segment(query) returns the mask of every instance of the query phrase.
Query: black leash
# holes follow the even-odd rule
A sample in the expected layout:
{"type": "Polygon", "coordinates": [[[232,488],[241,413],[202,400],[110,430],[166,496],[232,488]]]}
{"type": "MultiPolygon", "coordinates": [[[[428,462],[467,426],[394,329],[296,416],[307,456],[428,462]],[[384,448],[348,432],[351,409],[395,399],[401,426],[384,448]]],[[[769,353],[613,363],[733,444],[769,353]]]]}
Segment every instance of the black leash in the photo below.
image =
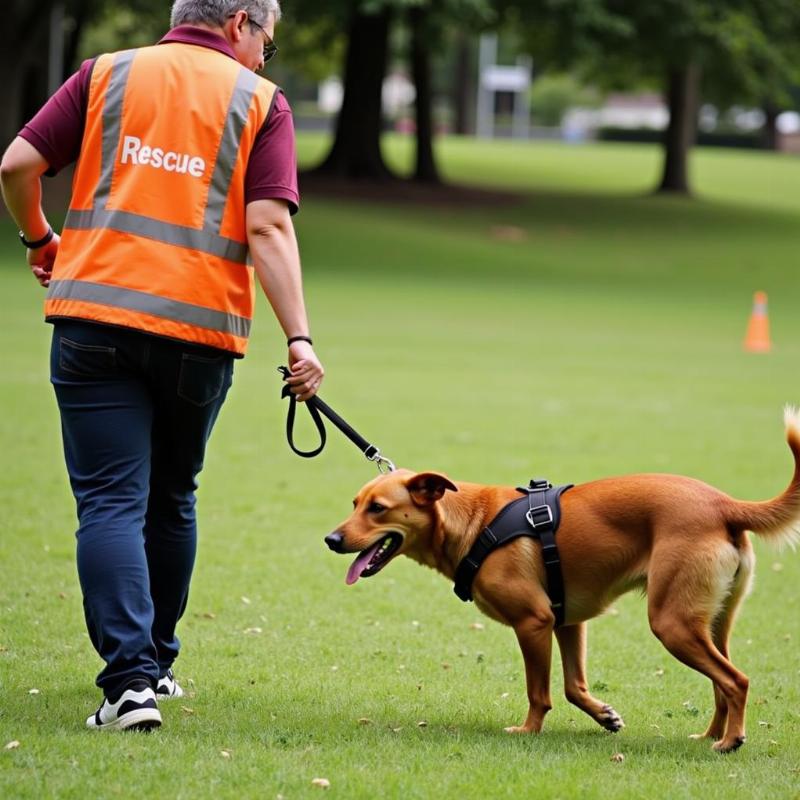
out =
{"type": "MultiPolygon", "coordinates": [[[[375,462],[380,472],[390,472],[396,469],[394,463],[389,459],[381,455],[379,448],[366,440],[329,406],[316,395],[305,402],[320,437],[320,443],[318,447],[309,451],[302,451],[294,445],[293,433],[296,411],[297,401],[288,384],[282,388],[281,398],[289,397],[290,401],[287,417],[286,431],[288,443],[293,452],[302,457],[309,458],[315,457],[324,449],[327,439],[324,423],[321,415],[327,417],[350,441],[354,443],[368,460],[375,462]]],[[[286,366],[279,366],[278,371],[282,373],[285,381],[292,374],[286,366]]]]}

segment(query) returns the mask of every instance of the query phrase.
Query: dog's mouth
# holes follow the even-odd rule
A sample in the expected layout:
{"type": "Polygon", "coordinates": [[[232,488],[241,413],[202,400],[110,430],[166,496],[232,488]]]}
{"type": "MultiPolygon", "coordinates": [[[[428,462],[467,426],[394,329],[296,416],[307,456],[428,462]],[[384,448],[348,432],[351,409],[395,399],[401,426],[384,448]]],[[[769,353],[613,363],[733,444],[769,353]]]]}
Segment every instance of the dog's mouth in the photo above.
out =
{"type": "Polygon", "coordinates": [[[361,577],[370,577],[380,571],[395,555],[402,543],[403,539],[402,535],[396,532],[390,532],[373,545],[360,552],[347,571],[346,584],[351,585],[361,577]]]}

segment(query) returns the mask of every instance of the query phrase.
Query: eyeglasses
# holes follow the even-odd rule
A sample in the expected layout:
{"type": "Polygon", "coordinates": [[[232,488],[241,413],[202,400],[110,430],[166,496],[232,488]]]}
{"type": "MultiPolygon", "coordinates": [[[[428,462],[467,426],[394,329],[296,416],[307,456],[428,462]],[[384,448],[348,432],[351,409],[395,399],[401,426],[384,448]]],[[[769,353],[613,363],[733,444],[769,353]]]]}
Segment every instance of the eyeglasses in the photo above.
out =
{"type": "Polygon", "coordinates": [[[264,28],[253,20],[248,18],[248,22],[261,30],[265,37],[265,43],[263,47],[263,59],[264,63],[268,62],[277,54],[278,50],[277,46],[264,28]]]}
{"type": "MultiPolygon", "coordinates": [[[[265,63],[271,60],[278,52],[278,47],[263,26],[256,22],[248,16],[247,22],[261,30],[265,38],[265,43],[263,47],[263,62],[265,63]]],[[[230,19],[236,15],[231,15],[227,18],[230,19]]]]}

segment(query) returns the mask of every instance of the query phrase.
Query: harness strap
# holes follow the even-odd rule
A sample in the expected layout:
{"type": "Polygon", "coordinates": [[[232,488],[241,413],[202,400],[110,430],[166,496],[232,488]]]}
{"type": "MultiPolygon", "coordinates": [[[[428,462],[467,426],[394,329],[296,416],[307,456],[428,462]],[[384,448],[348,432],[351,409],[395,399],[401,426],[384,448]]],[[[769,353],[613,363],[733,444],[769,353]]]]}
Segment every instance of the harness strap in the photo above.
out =
{"type": "Polygon", "coordinates": [[[555,627],[563,626],[565,610],[565,594],[563,578],[555,535],[560,519],[560,495],[571,488],[572,484],[554,487],[544,479],[531,480],[529,487],[517,488],[527,495],[506,505],[483,531],[456,569],[454,591],[462,601],[472,601],[472,585],[482,563],[491,551],[521,536],[528,536],[540,539],[547,582],[547,591],[555,617],[555,627]]]}

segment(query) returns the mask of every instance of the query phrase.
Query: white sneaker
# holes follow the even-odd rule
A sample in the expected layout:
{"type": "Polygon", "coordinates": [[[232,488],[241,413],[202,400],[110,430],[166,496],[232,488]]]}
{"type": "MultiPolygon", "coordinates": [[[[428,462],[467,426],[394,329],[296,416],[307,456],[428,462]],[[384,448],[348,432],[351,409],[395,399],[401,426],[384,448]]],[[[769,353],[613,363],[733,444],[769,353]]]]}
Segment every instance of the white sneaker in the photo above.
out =
{"type": "Polygon", "coordinates": [[[138,681],[126,689],[114,703],[106,697],[96,713],[88,717],[86,721],[87,727],[94,730],[148,730],[160,726],[162,721],[161,715],[157,707],[156,696],[152,688],[143,681],[138,681]]]}
{"type": "Polygon", "coordinates": [[[159,679],[156,690],[156,694],[157,700],[162,700],[182,697],[184,694],[182,687],[175,681],[173,672],[170,668],[165,676],[159,679]]]}

